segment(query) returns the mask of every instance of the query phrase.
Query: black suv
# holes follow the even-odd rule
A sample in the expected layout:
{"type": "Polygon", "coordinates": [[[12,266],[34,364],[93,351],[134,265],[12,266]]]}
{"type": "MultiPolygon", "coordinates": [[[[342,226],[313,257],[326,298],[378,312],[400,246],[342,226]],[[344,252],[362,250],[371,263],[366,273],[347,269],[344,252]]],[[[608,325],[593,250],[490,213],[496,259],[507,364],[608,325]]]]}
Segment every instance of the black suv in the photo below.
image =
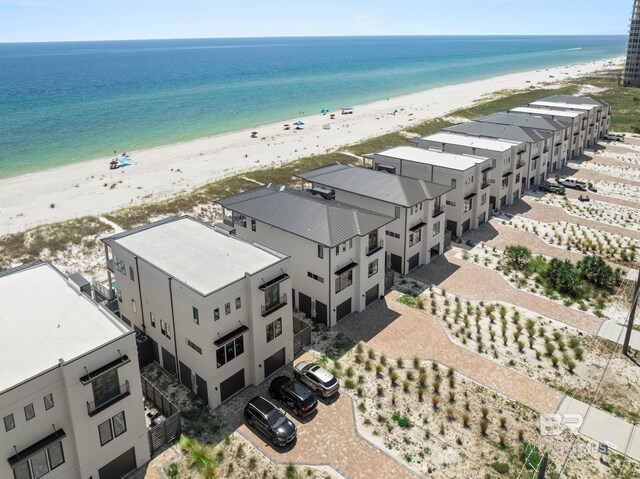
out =
{"type": "Polygon", "coordinates": [[[286,416],[282,411],[264,397],[256,396],[250,400],[244,409],[244,416],[249,425],[257,429],[270,438],[273,443],[277,446],[285,446],[296,440],[296,427],[286,416]]]}
{"type": "Polygon", "coordinates": [[[271,397],[277,399],[287,406],[297,415],[301,417],[307,416],[315,411],[317,406],[317,399],[315,394],[304,385],[297,381],[286,376],[279,376],[272,380],[270,384],[269,391],[271,397]]]}

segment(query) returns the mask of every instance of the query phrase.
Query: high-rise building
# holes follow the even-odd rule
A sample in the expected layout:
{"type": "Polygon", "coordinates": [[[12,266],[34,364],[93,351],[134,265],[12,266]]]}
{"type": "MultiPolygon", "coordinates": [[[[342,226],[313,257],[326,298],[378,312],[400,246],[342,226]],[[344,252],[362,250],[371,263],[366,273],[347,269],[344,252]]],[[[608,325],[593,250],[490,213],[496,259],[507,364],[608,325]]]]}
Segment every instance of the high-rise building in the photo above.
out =
{"type": "Polygon", "coordinates": [[[624,72],[623,83],[624,86],[640,86],[640,0],[634,0],[634,2],[630,24],[628,44],[626,64],[624,72]]]}

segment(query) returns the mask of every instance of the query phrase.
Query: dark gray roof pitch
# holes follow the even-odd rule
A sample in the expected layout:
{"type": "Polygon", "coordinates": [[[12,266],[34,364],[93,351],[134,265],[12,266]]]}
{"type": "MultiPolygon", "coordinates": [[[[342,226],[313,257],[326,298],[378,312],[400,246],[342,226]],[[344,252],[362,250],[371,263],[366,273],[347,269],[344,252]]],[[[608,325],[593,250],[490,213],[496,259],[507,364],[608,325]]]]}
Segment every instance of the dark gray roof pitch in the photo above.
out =
{"type": "Polygon", "coordinates": [[[427,200],[434,199],[453,189],[451,187],[418,179],[401,176],[382,171],[337,163],[298,175],[302,179],[335,189],[349,192],[401,206],[410,207],[427,200]]]}
{"type": "Polygon", "coordinates": [[[391,222],[393,218],[363,209],[316,197],[311,194],[276,184],[271,184],[243,192],[218,200],[219,204],[227,209],[305,238],[328,247],[333,247],[357,236],[363,236],[391,222]]]}
{"type": "Polygon", "coordinates": [[[518,141],[531,143],[547,139],[553,135],[551,132],[540,130],[535,130],[531,128],[526,128],[510,125],[503,125],[474,121],[470,121],[442,129],[447,131],[475,136],[518,141]]]}
{"type": "Polygon", "coordinates": [[[506,112],[497,113],[477,118],[474,121],[507,125],[532,128],[534,129],[543,130],[559,131],[567,128],[567,126],[559,121],[554,119],[545,118],[541,116],[506,112]]]}
{"type": "Polygon", "coordinates": [[[581,104],[603,106],[610,106],[611,104],[603,100],[590,97],[581,96],[563,95],[553,95],[541,99],[538,101],[560,102],[579,105],[581,104]]]}

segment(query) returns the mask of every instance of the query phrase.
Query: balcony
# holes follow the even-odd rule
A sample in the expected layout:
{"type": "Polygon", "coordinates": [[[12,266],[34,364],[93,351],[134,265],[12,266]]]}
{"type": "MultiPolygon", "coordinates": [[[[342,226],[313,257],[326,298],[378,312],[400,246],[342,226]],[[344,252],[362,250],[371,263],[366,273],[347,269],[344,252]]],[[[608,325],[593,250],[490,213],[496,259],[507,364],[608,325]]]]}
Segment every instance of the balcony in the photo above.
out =
{"type": "Polygon", "coordinates": [[[124,398],[130,395],[129,381],[125,381],[125,383],[121,385],[115,390],[109,393],[103,397],[93,402],[87,402],[87,411],[89,416],[93,416],[124,398]]]}
{"type": "Polygon", "coordinates": [[[287,294],[282,294],[277,300],[268,304],[261,306],[261,314],[263,318],[269,315],[287,305],[287,294]]]}
{"type": "Polygon", "coordinates": [[[445,206],[441,205],[438,207],[433,209],[432,217],[435,218],[445,213],[445,206]]]}
{"type": "Polygon", "coordinates": [[[384,242],[385,241],[381,240],[376,244],[372,244],[374,245],[369,244],[367,248],[366,255],[366,256],[370,256],[384,248],[384,242]]]}
{"type": "Polygon", "coordinates": [[[489,181],[485,181],[480,185],[480,189],[485,189],[490,186],[490,185],[489,181]]]}
{"type": "Polygon", "coordinates": [[[523,161],[518,161],[516,164],[515,168],[518,169],[519,169],[525,166],[525,162],[523,161]]]}

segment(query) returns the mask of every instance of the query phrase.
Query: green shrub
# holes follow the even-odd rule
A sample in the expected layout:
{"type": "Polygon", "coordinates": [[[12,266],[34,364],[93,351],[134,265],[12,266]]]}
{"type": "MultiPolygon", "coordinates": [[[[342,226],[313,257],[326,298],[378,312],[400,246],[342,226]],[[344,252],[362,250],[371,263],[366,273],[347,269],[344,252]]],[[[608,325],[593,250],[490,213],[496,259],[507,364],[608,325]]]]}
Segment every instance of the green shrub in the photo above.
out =
{"type": "Polygon", "coordinates": [[[402,415],[398,412],[397,412],[392,415],[392,420],[396,422],[400,428],[408,429],[411,428],[413,425],[408,417],[402,415]]]}
{"type": "Polygon", "coordinates": [[[608,286],[612,282],[614,275],[613,269],[606,263],[602,257],[593,255],[586,257],[577,264],[577,267],[581,273],[584,279],[597,287],[603,288],[608,286]]]}
{"type": "Polygon", "coordinates": [[[504,253],[504,257],[507,263],[511,266],[519,270],[523,270],[529,263],[531,259],[532,255],[530,250],[527,247],[516,245],[506,247],[504,253]]]}
{"type": "Polygon", "coordinates": [[[168,479],[177,479],[179,473],[178,468],[178,464],[174,462],[171,462],[163,468],[163,471],[165,475],[166,475],[168,479]]]}
{"type": "Polygon", "coordinates": [[[549,261],[545,276],[547,280],[557,291],[574,299],[580,298],[584,292],[584,284],[580,272],[570,261],[554,258],[549,261]]]}
{"type": "Polygon", "coordinates": [[[494,470],[500,474],[507,474],[509,471],[509,465],[505,463],[504,463],[495,462],[491,464],[491,466],[494,470]]]}

